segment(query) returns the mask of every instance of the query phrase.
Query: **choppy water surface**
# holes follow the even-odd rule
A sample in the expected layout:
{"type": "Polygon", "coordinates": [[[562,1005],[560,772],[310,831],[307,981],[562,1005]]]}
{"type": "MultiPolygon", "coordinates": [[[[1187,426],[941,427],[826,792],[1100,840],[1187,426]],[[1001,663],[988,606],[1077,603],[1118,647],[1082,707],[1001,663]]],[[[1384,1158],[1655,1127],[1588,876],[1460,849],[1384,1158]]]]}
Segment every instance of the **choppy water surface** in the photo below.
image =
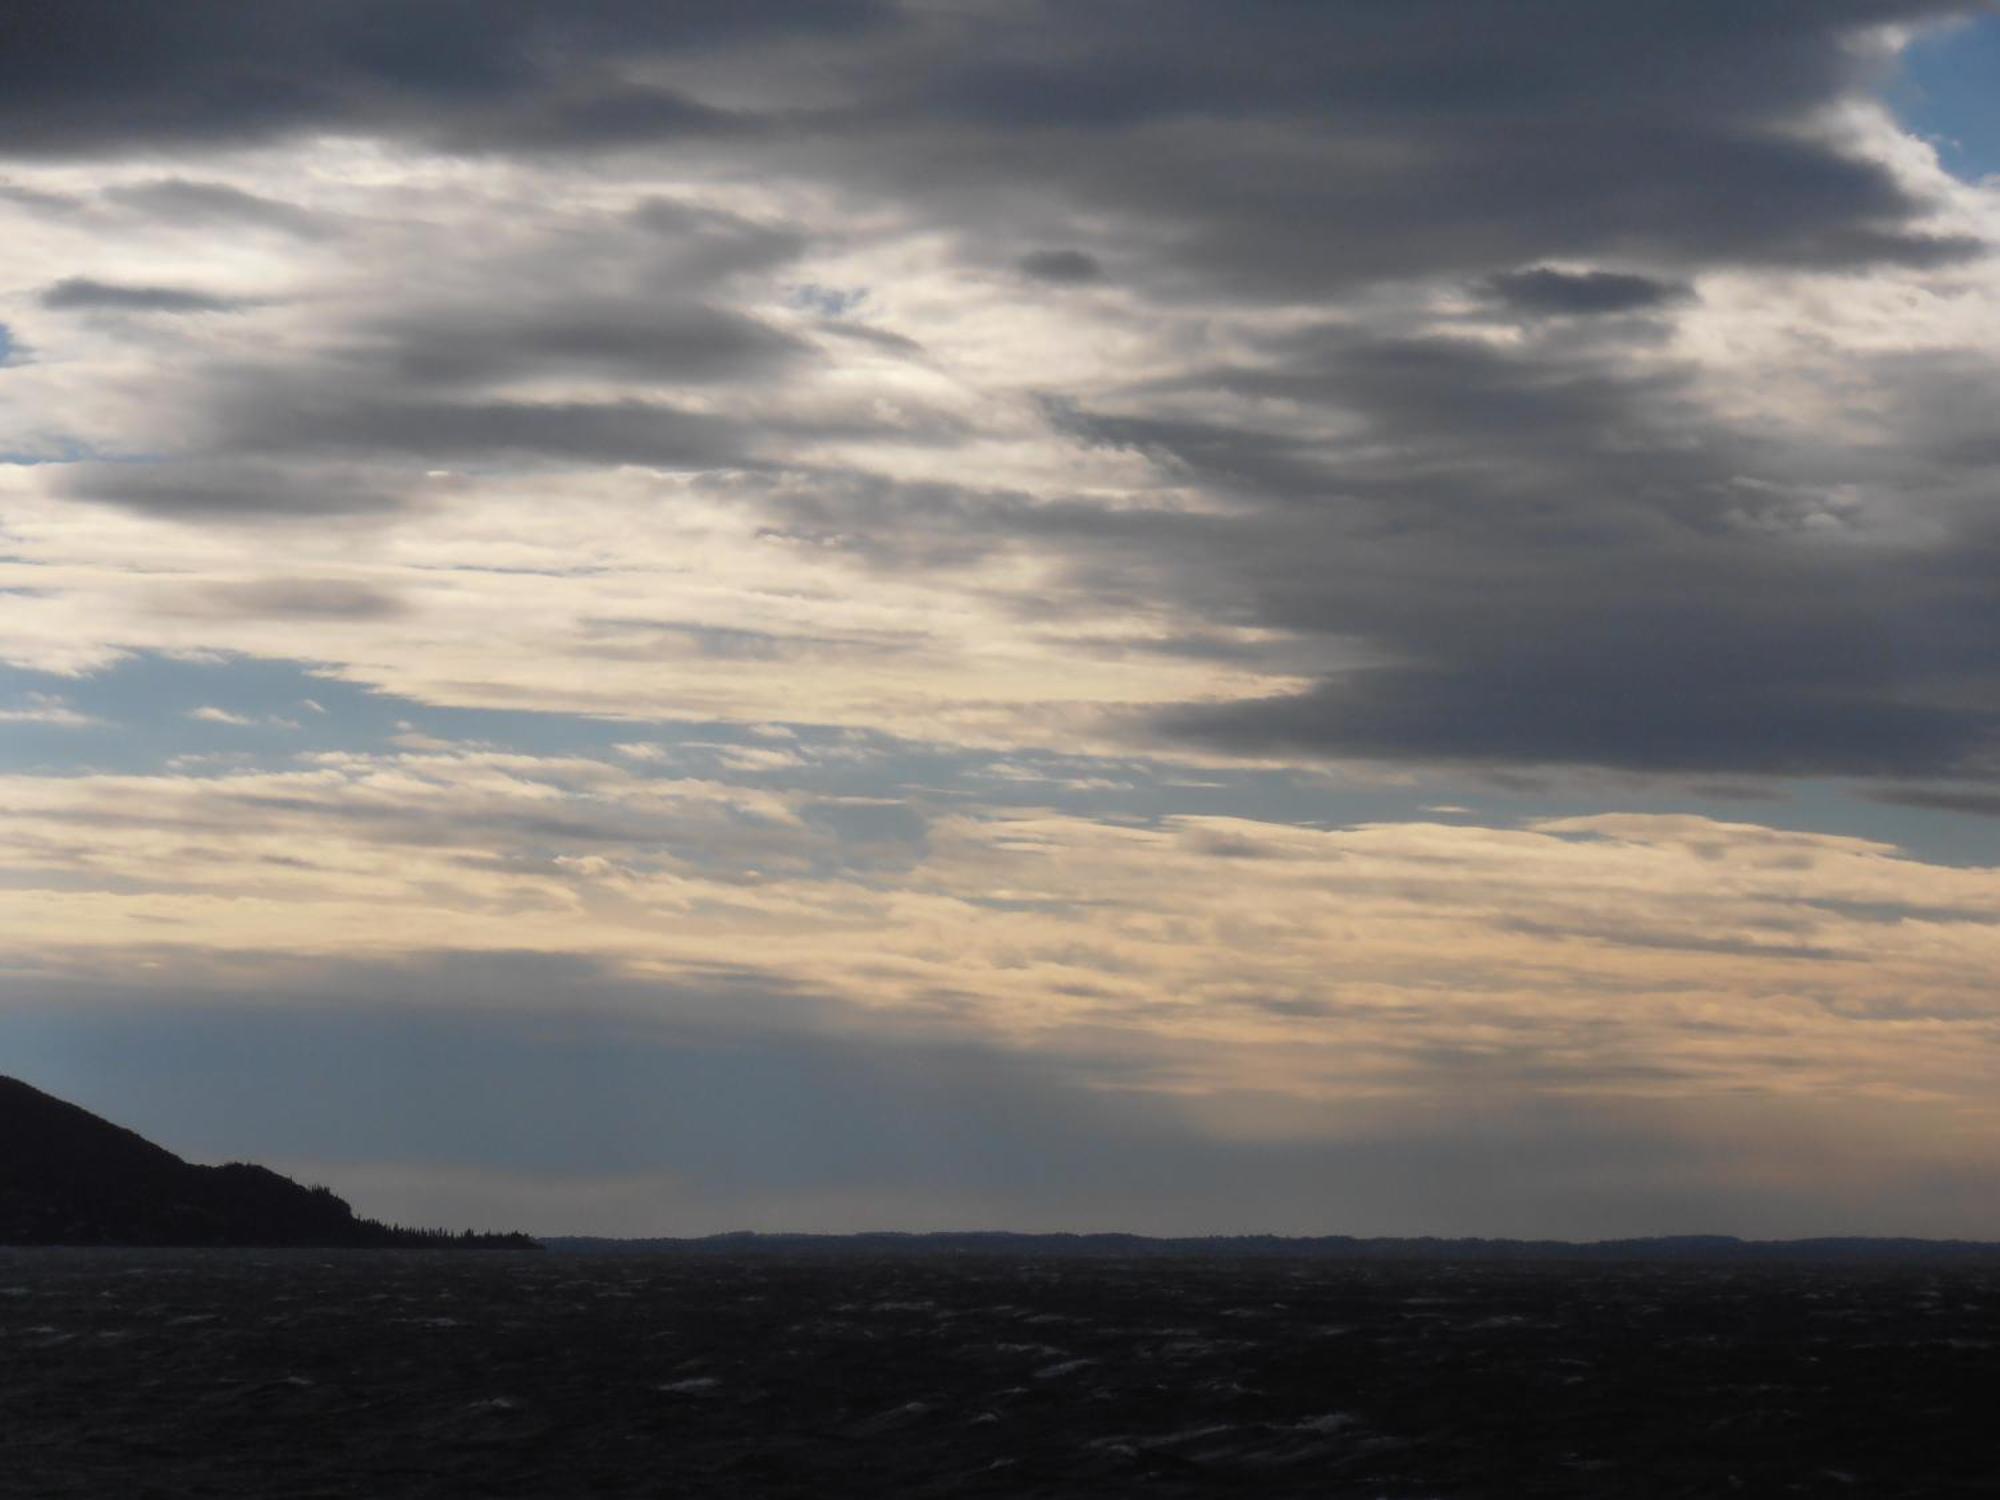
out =
{"type": "Polygon", "coordinates": [[[0,1251],[0,1493],[57,1496],[731,1495],[1278,1496],[2000,1495],[2000,1451],[1975,1392],[2000,1372],[2000,1275],[1988,1270],[1454,1266],[1255,1263],[584,1257],[493,1253],[0,1251]]]}

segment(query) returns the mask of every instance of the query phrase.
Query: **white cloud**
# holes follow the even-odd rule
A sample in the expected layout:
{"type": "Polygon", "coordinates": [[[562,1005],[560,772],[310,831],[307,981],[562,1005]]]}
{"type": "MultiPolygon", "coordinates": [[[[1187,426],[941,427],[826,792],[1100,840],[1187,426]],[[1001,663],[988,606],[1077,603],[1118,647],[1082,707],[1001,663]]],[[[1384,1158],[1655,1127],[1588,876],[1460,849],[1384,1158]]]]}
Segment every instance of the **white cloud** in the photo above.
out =
{"type": "Polygon", "coordinates": [[[88,728],[103,725],[101,719],[78,710],[59,694],[27,693],[17,706],[0,707],[0,723],[38,724],[66,728],[88,728]]]}

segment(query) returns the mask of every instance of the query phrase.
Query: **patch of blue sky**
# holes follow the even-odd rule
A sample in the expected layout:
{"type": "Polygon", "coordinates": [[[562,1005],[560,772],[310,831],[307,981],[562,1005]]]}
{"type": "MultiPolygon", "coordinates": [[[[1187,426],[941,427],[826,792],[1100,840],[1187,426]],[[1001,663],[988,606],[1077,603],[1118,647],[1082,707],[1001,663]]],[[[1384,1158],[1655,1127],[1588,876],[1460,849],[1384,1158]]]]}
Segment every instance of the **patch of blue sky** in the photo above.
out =
{"type": "Polygon", "coordinates": [[[868,287],[838,287],[804,282],[787,289],[787,301],[794,307],[832,319],[842,318],[855,311],[868,299],[868,287]]]}
{"type": "MultiPolygon", "coordinates": [[[[127,451],[103,448],[67,433],[47,432],[34,435],[35,447],[0,451],[0,463],[25,466],[90,462],[104,464],[153,465],[168,461],[172,455],[156,451],[127,451]]],[[[15,345],[16,356],[26,352],[22,346],[15,345]]],[[[16,358],[15,363],[26,363],[24,359],[16,358]]]]}
{"type": "MultiPolygon", "coordinates": [[[[113,457],[71,435],[59,433],[32,434],[33,445],[0,449],[0,464],[25,467],[54,464],[69,464],[90,461],[112,461],[113,457]]],[[[16,434],[14,440],[19,441],[25,434],[16,434]]],[[[0,359],[0,366],[7,362],[0,359]]]]}
{"type": "Polygon", "coordinates": [[[1959,177],[1974,181],[2000,175],[2000,13],[1993,13],[1920,35],[1905,50],[1901,72],[1890,92],[1890,103],[1907,128],[1935,144],[1943,165],[1959,177]]]}
{"type": "Polygon", "coordinates": [[[745,728],[719,725],[654,726],[569,714],[433,706],[342,680],[307,662],[235,655],[136,653],[95,674],[73,677],[0,666],[0,713],[14,713],[0,742],[0,769],[45,772],[63,770],[146,774],[171,769],[199,771],[205,763],[221,770],[282,766],[305,754],[322,752],[387,753],[434,743],[469,748],[487,746],[529,755],[591,755],[617,760],[619,742],[657,738],[665,729],[702,744],[696,752],[704,762],[718,760],[731,743],[765,743],[745,728]],[[29,717],[53,705],[61,712],[29,717]]]}
{"type": "Polygon", "coordinates": [[[385,745],[396,731],[397,706],[362,689],[316,676],[297,663],[241,658],[181,658],[139,653],[94,674],[72,677],[0,666],[0,712],[15,714],[0,741],[0,769],[41,773],[88,772],[147,774],[222,756],[239,766],[288,763],[299,750],[367,750],[385,745]],[[30,718],[37,708],[54,711],[30,718]]]}
{"type": "Polygon", "coordinates": [[[1799,831],[1866,839],[1895,846],[1924,862],[1968,868],[2000,867],[2000,817],[1983,816],[1945,807],[1912,806],[1876,800],[1868,795],[1868,789],[1827,780],[1792,785],[1787,801],[1767,818],[1760,815],[1753,820],[1799,831]]]}
{"type": "Polygon", "coordinates": [[[999,752],[908,741],[881,734],[821,726],[622,720],[564,713],[434,706],[328,676],[305,662],[251,657],[135,654],[96,674],[72,678],[0,666],[0,771],[36,774],[213,774],[282,769],[318,752],[383,755],[438,747],[606,760],[640,777],[696,778],[793,792],[820,803],[811,813],[849,846],[918,846],[925,822],[953,810],[1051,813],[1153,826],[1175,816],[1214,816],[1322,828],[1423,820],[1505,827],[1606,812],[1695,813],[1724,821],[1871,839],[1900,846],[1921,859],[1960,865],[2000,864],[2000,820],[1870,800],[1867,789],[1830,781],[1756,782],[1706,789],[1673,779],[1600,781],[1555,775],[1502,781],[1469,769],[1378,780],[1287,769],[1196,767],[1142,757],[1098,757],[1030,750],[999,752]]]}
{"type": "Polygon", "coordinates": [[[641,776],[691,777],[791,789],[819,797],[1048,810],[1149,823],[1180,812],[1329,824],[1413,815],[1428,790],[1342,786],[1314,773],[1196,769],[1140,758],[1098,758],[1042,752],[999,753],[904,741],[886,735],[813,725],[758,726],[702,721],[639,722],[572,714],[433,706],[345,681],[298,661],[237,656],[138,653],[94,674],[74,678],[0,666],[0,712],[11,715],[0,738],[0,769],[52,775],[88,771],[131,774],[276,769],[318,752],[381,754],[428,746],[489,747],[523,755],[601,757],[641,776]]]}

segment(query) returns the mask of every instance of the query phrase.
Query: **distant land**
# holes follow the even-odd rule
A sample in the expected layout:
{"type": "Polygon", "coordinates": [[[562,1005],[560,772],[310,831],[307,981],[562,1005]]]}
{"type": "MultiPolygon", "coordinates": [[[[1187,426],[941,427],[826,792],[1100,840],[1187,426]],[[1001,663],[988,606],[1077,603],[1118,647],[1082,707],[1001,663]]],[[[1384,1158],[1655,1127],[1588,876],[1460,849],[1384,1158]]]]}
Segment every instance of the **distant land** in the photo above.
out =
{"type": "Polygon", "coordinates": [[[732,1232],[695,1237],[618,1238],[490,1233],[398,1226],[360,1217],[328,1188],[305,1186],[251,1163],[195,1166],[133,1132],[13,1078],[0,1076],[0,1245],[356,1247],[360,1248],[537,1248],[564,1254],[871,1258],[904,1257],[1107,1260],[1212,1259],[1382,1262],[1787,1264],[2000,1264],[2000,1242],[1884,1237],[1749,1240],[1723,1235],[1662,1236],[1583,1242],[1540,1239],[1243,1235],[1158,1237],[1124,1233],[1019,1233],[1003,1231],[877,1232],[842,1234],[732,1232]]]}
{"type": "Polygon", "coordinates": [[[136,1134],[11,1077],[0,1076],[0,1245],[265,1246],[389,1248],[535,1248],[528,1236],[406,1228],[357,1217],[347,1203],[325,1187],[306,1187],[264,1167],[243,1163],[209,1166],[193,1165],[136,1134]]]}
{"type": "Polygon", "coordinates": [[[1239,1235],[1159,1238],[1123,1233],[1017,1233],[975,1232],[817,1234],[738,1232],[690,1238],[538,1237],[545,1250],[574,1254],[641,1254],[895,1257],[991,1257],[1025,1259],[1293,1259],[1395,1262],[1760,1263],[1943,1264],[2000,1263],[2000,1242],[1880,1237],[1836,1237],[1759,1241],[1719,1235],[1664,1236],[1588,1242],[1476,1238],[1239,1235]]]}

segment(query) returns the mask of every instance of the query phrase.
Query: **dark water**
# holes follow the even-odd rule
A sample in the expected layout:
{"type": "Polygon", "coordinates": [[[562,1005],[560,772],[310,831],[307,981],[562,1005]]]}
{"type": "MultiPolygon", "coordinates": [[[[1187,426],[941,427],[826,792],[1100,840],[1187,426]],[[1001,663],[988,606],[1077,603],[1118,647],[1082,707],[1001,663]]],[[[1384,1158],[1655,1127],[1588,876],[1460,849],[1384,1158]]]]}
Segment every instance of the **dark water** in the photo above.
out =
{"type": "Polygon", "coordinates": [[[30,1496],[1437,1496],[2000,1495],[2000,1439],[1980,1390],[2000,1372],[2000,1274],[1990,1270],[1433,1266],[1246,1263],[569,1257],[493,1253],[0,1251],[0,1493],[30,1496]]]}

